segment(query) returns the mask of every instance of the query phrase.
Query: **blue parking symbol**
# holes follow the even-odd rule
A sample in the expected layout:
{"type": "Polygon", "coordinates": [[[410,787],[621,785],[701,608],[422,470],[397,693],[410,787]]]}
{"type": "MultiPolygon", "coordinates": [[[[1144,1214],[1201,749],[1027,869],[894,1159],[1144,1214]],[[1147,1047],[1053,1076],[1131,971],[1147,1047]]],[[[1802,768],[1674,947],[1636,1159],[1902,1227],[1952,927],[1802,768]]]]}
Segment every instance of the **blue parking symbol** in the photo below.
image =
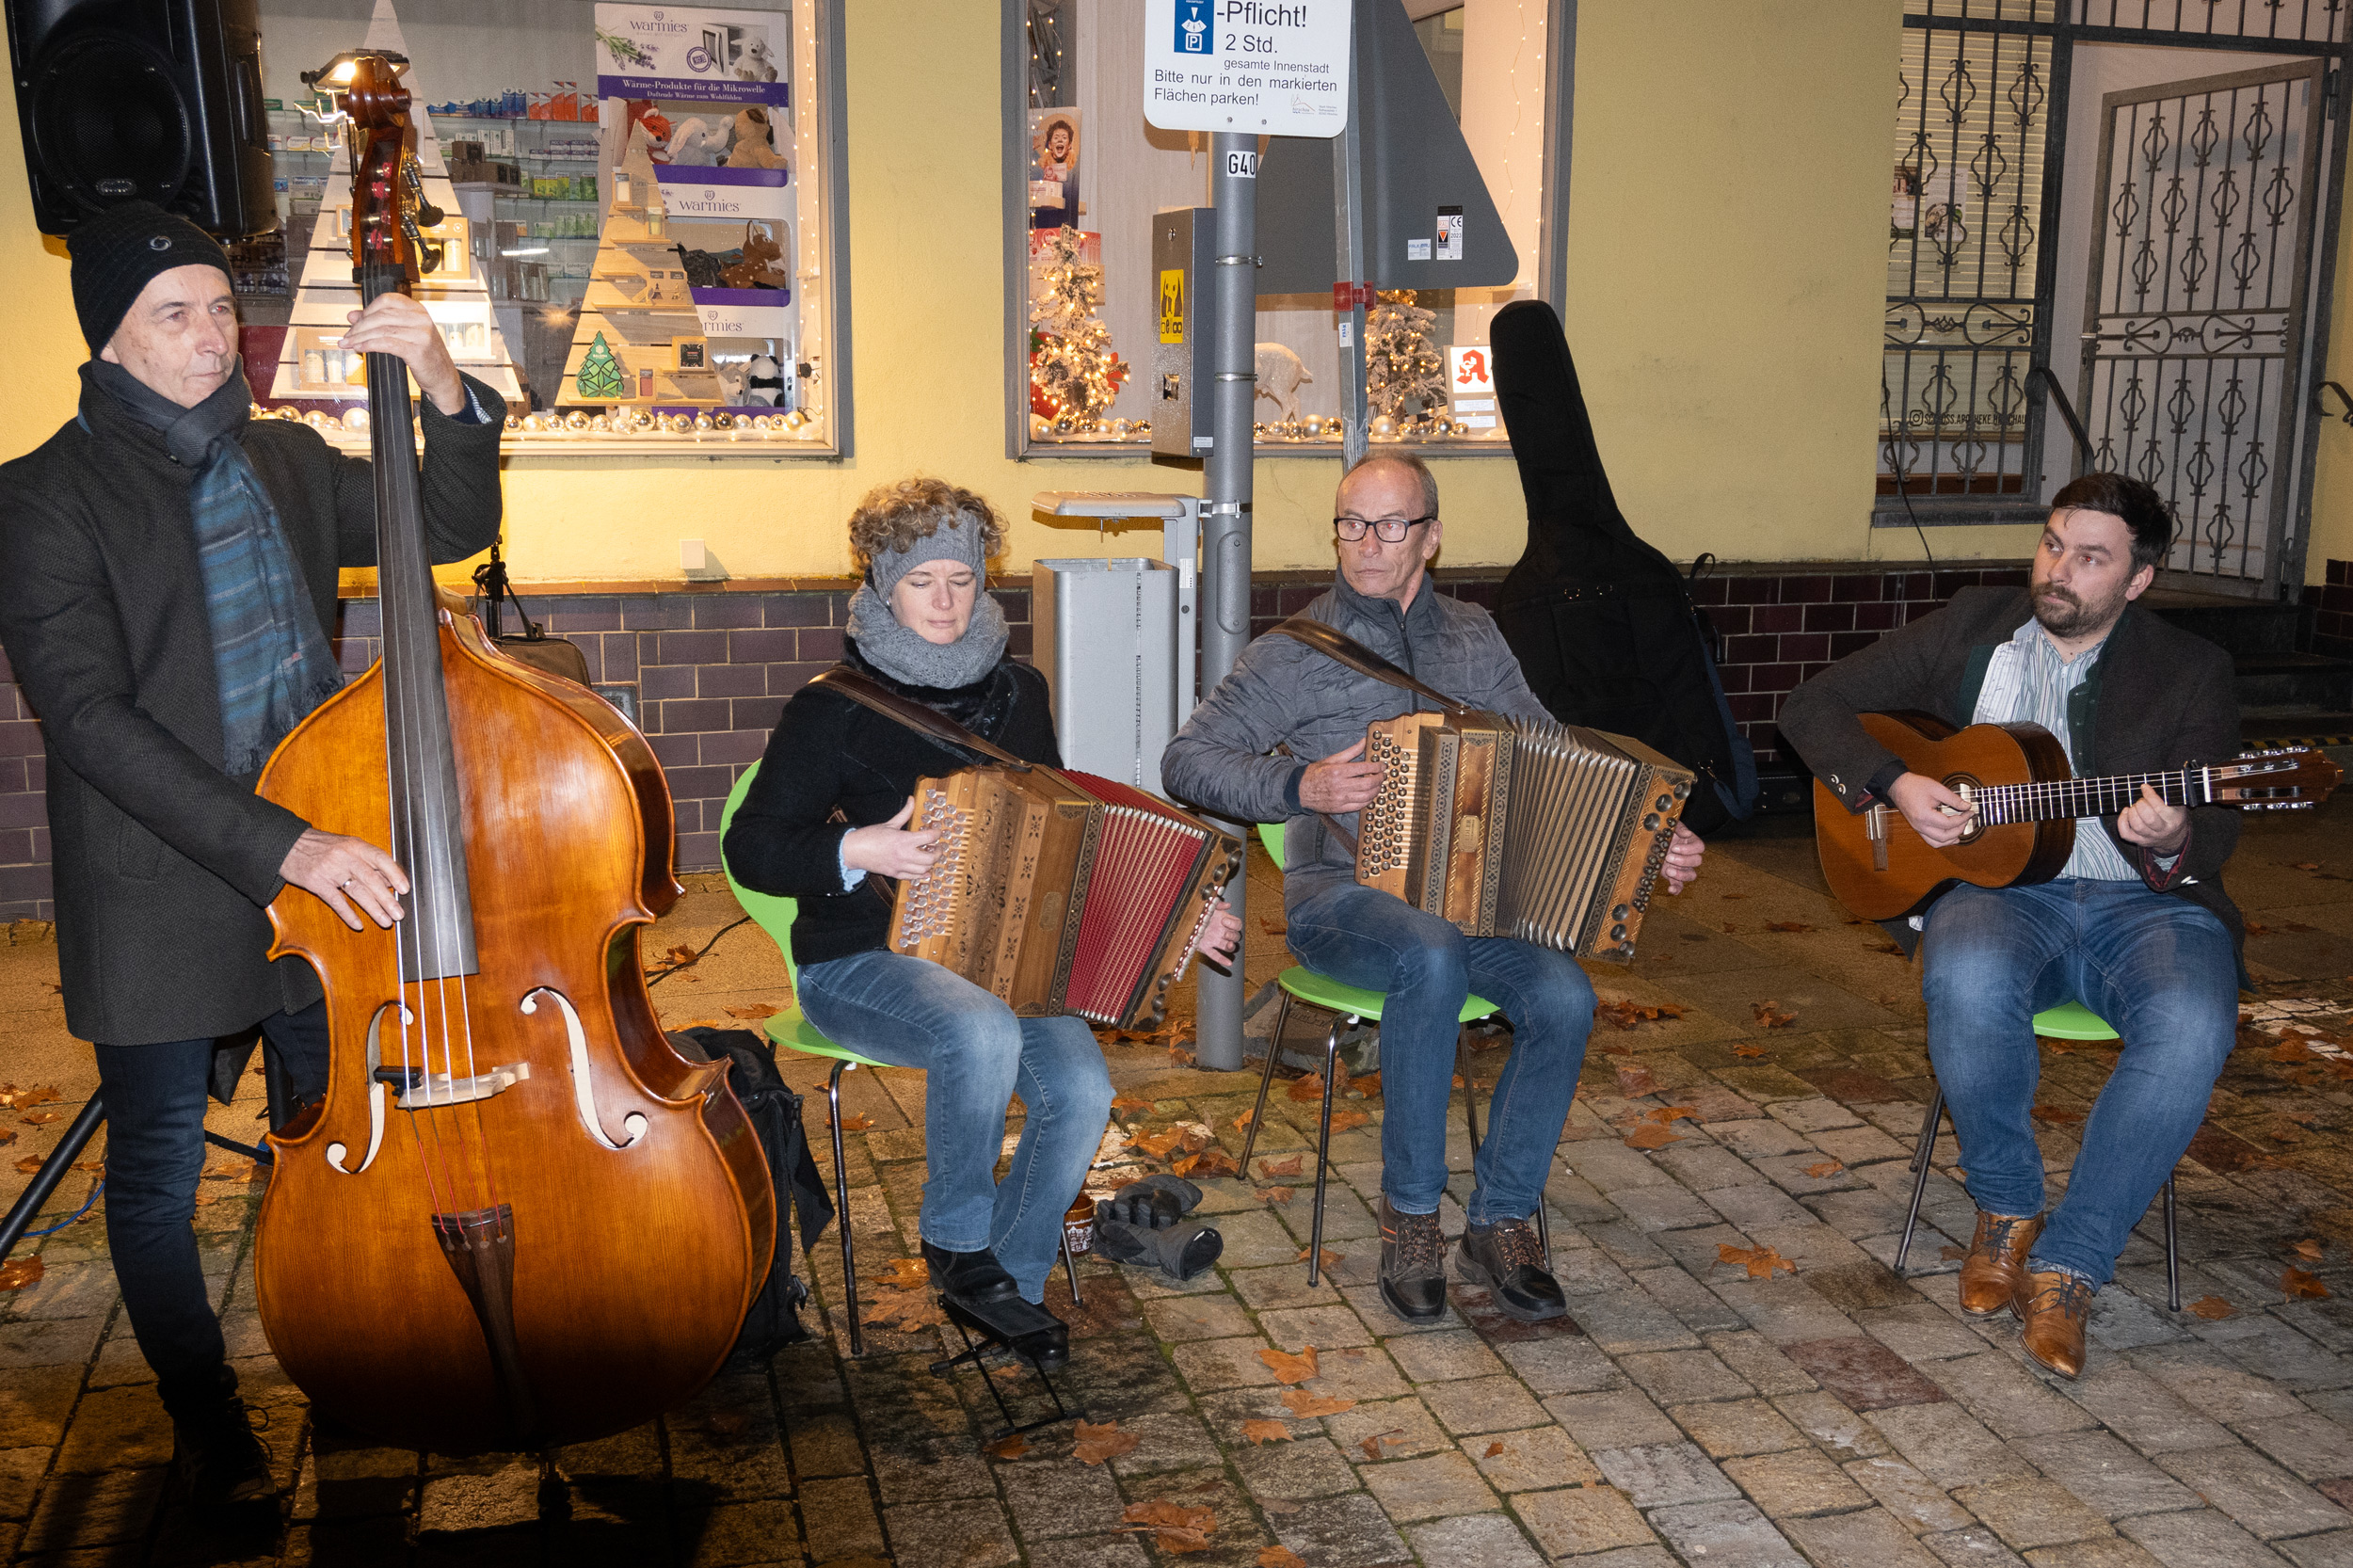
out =
{"type": "Polygon", "coordinates": [[[1212,0],[1175,0],[1175,50],[1180,54],[1206,55],[1209,53],[1211,27],[1210,10],[1212,0]]]}

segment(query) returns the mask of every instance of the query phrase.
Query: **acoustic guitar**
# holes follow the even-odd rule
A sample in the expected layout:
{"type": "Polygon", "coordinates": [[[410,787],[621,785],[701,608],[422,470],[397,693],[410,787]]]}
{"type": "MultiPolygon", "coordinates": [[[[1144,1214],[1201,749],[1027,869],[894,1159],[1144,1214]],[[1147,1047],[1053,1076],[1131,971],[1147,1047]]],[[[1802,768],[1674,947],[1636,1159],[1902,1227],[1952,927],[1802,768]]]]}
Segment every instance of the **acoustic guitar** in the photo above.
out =
{"type": "Polygon", "coordinates": [[[2225,764],[2075,779],[2061,744],[2046,729],[2031,723],[1978,724],[1959,729],[1924,712],[1859,714],[1865,732],[1903,760],[1910,771],[1939,780],[1975,808],[1960,840],[1943,849],[1929,845],[1892,805],[1877,805],[1853,814],[1826,784],[1817,779],[1815,812],[1820,863],[1833,893],[1857,917],[1881,920],[1907,915],[1956,881],[1992,888],[2044,882],[2059,874],[2073,852],[2078,817],[2114,817],[2149,787],[2169,804],[2306,810],[2328,798],[2344,771],[2322,752],[2301,745],[2244,752],[2225,764]]]}

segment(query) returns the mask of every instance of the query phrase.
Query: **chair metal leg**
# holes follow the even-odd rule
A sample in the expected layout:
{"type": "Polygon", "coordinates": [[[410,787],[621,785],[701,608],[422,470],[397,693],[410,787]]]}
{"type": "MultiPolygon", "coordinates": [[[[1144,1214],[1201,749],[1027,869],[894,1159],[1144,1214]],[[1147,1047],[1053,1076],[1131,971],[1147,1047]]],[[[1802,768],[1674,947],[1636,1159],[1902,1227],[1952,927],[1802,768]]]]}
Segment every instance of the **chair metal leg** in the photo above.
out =
{"type": "Polygon", "coordinates": [[[1894,1271],[1900,1275],[1905,1268],[1932,1161],[1932,1151],[1939,1130],[1945,1097],[1940,1085],[1933,1090],[1927,1114],[1924,1118],[1913,1162],[1914,1177],[1903,1233],[1894,1271]]]}
{"type": "Polygon", "coordinates": [[[1076,1272],[1075,1258],[1070,1244],[1066,1222],[1061,1237],[1061,1255],[1074,1309],[1083,1310],[1083,1303],[1076,1272]]]}
{"type": "Polygon", "coordinates": [[[1324,1059],[1315,1192],[1308,1259],[1308,1281],[1311,1288],[1319,1284],[1330,1140],[1337,1047],[1344,1029],[1353,1027],[1360,1020],[1353,1015],[1337,1015],[1327,1037],[1324,1059]]]}
{"type": "Polygon", "coordinates": [[[1242,1180],[1249,1180],[1248,1168],[1264,1113],[1269,1092],[1280,1053],[1285,1027],[1293,998],[1285,990],[1269,1044],[1266,1066],[1250,1124],[1246,1131],[1245,1144],[1241,1160],[1242,1180]]]}
{"type": "Polygon", "coordinates": [[[1476,1160],[1481,1143],[1475,1096],[1475,1087],[1464,1048],[1465,1034],[1459,1024],[1455,1067],[1464,1083],[1466,1123],[1472,1157],[1476,1160]]]}
{"type": "Polygon", "coordinates": [[[840,1101],[840,1083],[843,1073],[853,1064],[845,1059],[837,1059],[828,1080],[827,1089],[832,1154],[836,1170],[837,1206],[844,1276],[844,1290],[852,1357],[863,1357],[862,1334],[859,1322],[855,1257],[850,1211],[840,1101]]]}
{"type": "Polygon", "coordinates": [[[2164,1186],[2164,1231],[2170,1310],[2181,1311],[2181,1300],[2176,1192],[2174,1176],[2169,1174],[2164,1186]]]}

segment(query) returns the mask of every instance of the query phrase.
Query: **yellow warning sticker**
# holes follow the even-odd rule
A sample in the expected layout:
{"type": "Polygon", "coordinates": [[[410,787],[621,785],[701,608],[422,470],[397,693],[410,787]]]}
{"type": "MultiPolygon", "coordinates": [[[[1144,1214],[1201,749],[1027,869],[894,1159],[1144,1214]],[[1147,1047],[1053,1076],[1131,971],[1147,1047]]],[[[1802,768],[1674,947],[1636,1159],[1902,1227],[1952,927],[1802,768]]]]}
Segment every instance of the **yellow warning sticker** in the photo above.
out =
{"type": "Polygon", "coordinates": [[[1185,295],[1184,273],[1182,269],[1165,269],[1159,273],[1159,342],[1165,344],[1182,344],[1185,340],[1185,295]]]}

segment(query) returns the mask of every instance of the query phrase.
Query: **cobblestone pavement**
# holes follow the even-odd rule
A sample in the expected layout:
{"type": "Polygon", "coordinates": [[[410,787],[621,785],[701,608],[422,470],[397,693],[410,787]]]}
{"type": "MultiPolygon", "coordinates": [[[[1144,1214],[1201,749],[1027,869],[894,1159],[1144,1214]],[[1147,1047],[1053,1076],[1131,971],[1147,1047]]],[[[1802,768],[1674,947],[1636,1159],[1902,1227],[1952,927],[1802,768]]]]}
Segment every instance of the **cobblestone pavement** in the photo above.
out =
{"type": "MultiPolygon", "coordinates": [[[[1089,1421],[993,1444],[998,1416],[976,1377],[934,1378],[940,1331],[870,1323],[864,1359],[847,1358],[839,1256],[829,1235],[812,1261],[820,1340],[720,1381],[655,1426],[557,1454],[548,1487],[536,1460],[423,1458],[317,1433],[269,1355],[253,1309],[248,1248],[258,1188],[224,1155],[197,1216],[240,1372],[289,1489],[279,1509],[225,1528],[192,1520],[170,1481],[171,1436],[118,1304],[97,1224],[71,1225],[37,1243],[40,1278],[0,1301],[0,1546],[25,1562],[914,1564],[914,1568],[1136,1568],[1176,1558],[1223,1568],[1757,1565],[2213,1565],[2353,1563],[2353,1066],[2334,1044],[2353,1007],[2353,827],[2321,817],[2252,824],[2231,880],[2255,923],[2249,954],[2263,989],[2180,1179],[2184,1312],[2168,1310],[2160,1226],[2153,1212],[2097,1306],[2088,1374],[2071,1384],[2024,1360],[2013,1323],[1961,1318],[1951,1271],[1972,1218],[1943,1138],[1906,1278],[1892,1272],[1928,1081],[1915,972],[1821,893],[1809,840],[1759,838],[1717,845],[1702,881],[1647,926],[1636,968],[1595,969],[1606,1004],[1546,1199],[1572,1323],[1519,1325],[1465,1288],[1443,1322],[1408,1331],[1376,1299],[1379,1090],[1355,1084],[1332,1144],[1324,1286],[1305,1283],[1315,1103],[1278,1085],[1248,1178],[1207,1182],[1226,1249],[1219,1269],[1188,1286],[1088,1260],[1064,1392],[1089,1421]]],[[[923,1298],[878,1286],[892,1257],[912,1256],[923,1148],[920,1075],[888,1070],[849,1076],[851,1211],[868,1304],[899,1320],[923,1298]]],[[[0,954],[0,1074],[62,1097],[0,1113],[28,1160],[47,1151],[93,1077],[56,1009],[54,946],[26,930],[0,954]]],[[[1256,1075],[1196,1072],[1150,1040],[1111,1043],[1121,1125],[1148,1148],[1193,1122],[1238,1155],[1256,1075]]],[[[672,1027],[778,1000],[783,968],[757,928],[742,927],[655,992],[672,1027]]],[[[2057,1181],[2116,1048],[2048,1043],[2037,1117],[2057,1181]]],[[[736,915],[723,888],[702,888],[664,922],[649,952],[702,947],[736,915]]],[[[1271,872],[1255,867],[1251,983],[1281,966],[1271,872]]],[[[1473,1082],[1491,1084],[1510,1047],[1498,1034],[1465,1053],[1473,1082]]],[[[261,1094],[253,1078],[215,1127],[251,1132],[261,1094]]],[[[1449,1155],[1463,1196],[1469,1156],[1458,1096],[1449,1155]]],[[[56,1221],[84,1202],[94,1176],[77,1171],[59,1191],[56,1221]]],[[[1291,1048],[1312,1048],[1323,1023],[1300,1012],[1291,1048]]],[[[818,1089],[822,1064],[787,1063],[796,1084],[818,1089]]],[[[1003,1379],[1026,1416],[1035,1385],[1003,1379]]],[[[807,1112],[823,1152],[822,1091],[807,1112]]]]}

